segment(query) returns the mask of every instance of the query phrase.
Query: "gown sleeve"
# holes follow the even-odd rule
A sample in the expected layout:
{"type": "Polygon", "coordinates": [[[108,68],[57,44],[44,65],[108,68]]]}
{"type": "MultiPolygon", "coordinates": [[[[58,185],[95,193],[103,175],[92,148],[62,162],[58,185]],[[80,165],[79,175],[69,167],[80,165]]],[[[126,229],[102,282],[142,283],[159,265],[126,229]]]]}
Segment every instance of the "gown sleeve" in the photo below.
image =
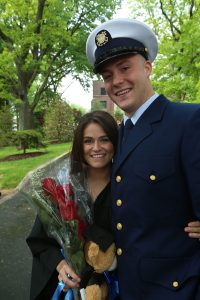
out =
{"type": "Polygon", "coordinates": [[[53,239],[48,236],[41,222],[37,216],[31,232],[29,236],[27,237],[26,241],[32,253],[33,258],[31,279],[30,298],[32,300],[43,300],[50,299],[57,285],[58,281],[58,274],[56,270],[56,267],[63,258],[61,253],[59,244],[53,239]]]}

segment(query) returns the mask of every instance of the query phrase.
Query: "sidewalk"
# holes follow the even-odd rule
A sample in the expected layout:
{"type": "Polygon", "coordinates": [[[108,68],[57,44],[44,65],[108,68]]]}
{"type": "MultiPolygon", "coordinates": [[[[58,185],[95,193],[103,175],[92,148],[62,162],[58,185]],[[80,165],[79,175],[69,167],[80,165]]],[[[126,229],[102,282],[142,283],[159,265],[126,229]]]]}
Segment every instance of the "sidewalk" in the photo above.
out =
{"type": "MultiPolygon", "coordinates": [[[[0,300],[29,300],[30,282],[32,259],[30,251],[25,241],[32,228],[36,214],[36,212],[25,198],[14,189],[13,190],[1,191],[2,194],[0,198],[0,300]]],[[[57,164],[57,162],[69,154],[64,154],[40,167],[43,167],[49,164],[57,164]]]]}
{"type": "Polygon", "coordinates": [[[16,190],[14,189],[9,189],[5,190],[0,190],[0,204],[1,204],[12,197],[16,192],[16,190]]]}
{"type": "Polygon", "coordinates": [[[0,241],[1,239],[0,248],[0,299],[3,300],[13,299],[18,300],[29,300],[30,279],[32,258],[29,250],[26,244],[25,240],[31,229],[35,218],[35,211],[31,208],[30,204],[17,193],[12,194],[1,197],[0,212],[0,241]]]}

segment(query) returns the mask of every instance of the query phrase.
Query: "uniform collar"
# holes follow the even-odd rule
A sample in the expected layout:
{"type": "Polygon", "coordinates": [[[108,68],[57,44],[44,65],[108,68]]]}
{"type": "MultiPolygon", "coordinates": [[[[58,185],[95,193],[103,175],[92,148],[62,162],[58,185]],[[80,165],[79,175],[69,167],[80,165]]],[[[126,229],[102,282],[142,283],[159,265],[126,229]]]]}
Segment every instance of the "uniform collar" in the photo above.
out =
{"type": "MultiPolygon", "coordinates": [[[[160,95],[156,93],[148,99],[145,103],[138,108],[131,118],[131,121],[133,122],[134,126],[138,120],[141,116],[147,109],[157,98],[160,95]]],[[[129,117],[125,115],[123,121],[125,126],[125,123],[129,117]]]]}

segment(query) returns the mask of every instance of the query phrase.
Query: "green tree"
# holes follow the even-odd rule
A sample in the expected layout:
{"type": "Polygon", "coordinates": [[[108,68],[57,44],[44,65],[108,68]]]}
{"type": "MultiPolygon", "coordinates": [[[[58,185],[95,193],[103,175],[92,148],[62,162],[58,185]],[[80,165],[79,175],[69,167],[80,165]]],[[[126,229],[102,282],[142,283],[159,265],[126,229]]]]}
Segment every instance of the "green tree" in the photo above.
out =
{"type": "Polygon", "coordinates": [[[156,91],[163,93],[175,101],[192,101],[200,99],[200,32],[198,29],[200,25],[200,4],[199,0],[181,0],[177,1],[165,0],[147,0],[143,1],[135,0],[129,5],[133,7],[133,16],[137,18],[146,16],[145,20],[155,31],[159,41],[159,54],[154,64],[153,83],[156,91]]]}
{"type": "Polygon", "coordinates": [[[84,115],[85,111],[84,109],[78,107],[74,107],[72,104],[71,106],[73,113],[74,121],[74,125],[76,128],[82,116],[84,115]]]}
{"type": "Polygon", "coordinates": [[[75,78],[80,79],[81,82],[85,82],[89,69],[90,70],[86,62],[85,51],[85,42],[89,31],[95,26],[95,22],[99,21],[101,22],[112,15],[120,3],[120,0],[32,0],[1,0],[0,7],[0,99],[5,99],[13,102],[17,109],[19,114],[19,130],[28,129],[34,127],[33,122],[33,113],[41,99],[43,93],[50,88],[56,91],[62,79],[69,73],[75,78]]]}
{"type": "Polygon", "coordinates": [[[44,129],[45,135],[48,140],[62,142],[67,142],[72,140],[74,129],[76,124],[74,118],[73,111],[70,106],[66,102],[58,98],[54,100],[54,101],[49,107],[45,114],[45,124],[44,129]]]}
{"type": "Polygon", "coordinates": [[[0,107],[0,147],[8,145],[9,141],[9,134],[11,130],[12,132],[13,126],[13,113],[11,107],[7,105],[0,107]]]}
{"type": "Polygon", "coordinates": [[[41,133],[35,130],[24,130],[22,131],[18,131],[12,132],[10,135],[11,140],[12,138],[12,143],[16,145],[17,149],[22,150],[23,150],[23,154],[25,154],[27,149],[34,148],[38,149],[41,148],[45,148],[46,146],[47,145],[43,142],[43,138],[41,134],[41,133]]]}

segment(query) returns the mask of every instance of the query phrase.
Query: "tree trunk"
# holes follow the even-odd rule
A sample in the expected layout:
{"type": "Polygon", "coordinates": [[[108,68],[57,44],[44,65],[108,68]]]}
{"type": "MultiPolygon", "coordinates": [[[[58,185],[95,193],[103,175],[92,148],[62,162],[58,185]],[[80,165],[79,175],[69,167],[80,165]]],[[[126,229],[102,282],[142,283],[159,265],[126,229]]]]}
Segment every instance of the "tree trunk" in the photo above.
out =
{"type": "Polygon", "coordinates": [[[24,101],[20,107],[19,110],[19,130],[33,129],[34,128],[33,119],[33,113],[28,102],[29,101],[24,101]]]}

